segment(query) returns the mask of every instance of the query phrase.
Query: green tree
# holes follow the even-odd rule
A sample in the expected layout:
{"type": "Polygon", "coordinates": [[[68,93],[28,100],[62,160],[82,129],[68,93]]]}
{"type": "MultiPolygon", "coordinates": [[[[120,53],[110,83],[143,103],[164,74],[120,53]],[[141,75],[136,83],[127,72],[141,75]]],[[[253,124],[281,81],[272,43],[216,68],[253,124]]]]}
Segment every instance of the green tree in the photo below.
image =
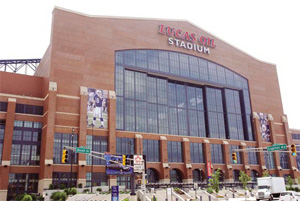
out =
{"type": "Polygon", "coordinates": [[[264,170],[266,171],[263,171],[262,176],[263,177],[269,177],[270,176],[268,170],[264,170]]]}
{"type": "Polygon", "coordinates": [[[294,182],[292,178],[290,177],[292,176],[288,176],[287,179],[287,183],[290,189],[291,187],[292,189],[292,186],[294,182]]]}
{"type": "Polygon", "coordinates": [[[220,184],[219,180],[220,176],[220,171],[222,171],[218,168],[211,176],[211,178],[209,180],[209,187],[211,187],[217,194],[219,191],[219,182],[220,184]]]}
{"type": "Polygon", "coordinates": [[[251,182],[251,177],[247,175],[244,171],[240,171],[239,181],[243,184],[243,189],[246,189],[247,184],[250,180],[251,182]]]}

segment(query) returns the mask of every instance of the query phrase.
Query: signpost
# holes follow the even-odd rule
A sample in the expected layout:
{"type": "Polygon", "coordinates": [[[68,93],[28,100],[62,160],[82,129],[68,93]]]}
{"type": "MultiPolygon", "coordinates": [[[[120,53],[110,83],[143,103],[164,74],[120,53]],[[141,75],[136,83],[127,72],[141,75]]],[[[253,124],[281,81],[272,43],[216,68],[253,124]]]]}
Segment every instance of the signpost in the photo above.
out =
{"type": "Polygon", "coordinates": [[[111,200],[114,201],[119,201],[119,186],[112,186],[111,189],[112,191],[111,196],[111,200]]]}
{"type": "Polygon", "coordinates": [[[272,151],[283,150],[287,149],[287,145],[285,144],[274,144],[274,145],[267,147],[267,151],[272,151]]]}
{"type": "Polygon", "coordinates": [[[91,150],[92,149],[90,149],[83,147],[76,147],[76,153],[90,154],[91,150]]]}

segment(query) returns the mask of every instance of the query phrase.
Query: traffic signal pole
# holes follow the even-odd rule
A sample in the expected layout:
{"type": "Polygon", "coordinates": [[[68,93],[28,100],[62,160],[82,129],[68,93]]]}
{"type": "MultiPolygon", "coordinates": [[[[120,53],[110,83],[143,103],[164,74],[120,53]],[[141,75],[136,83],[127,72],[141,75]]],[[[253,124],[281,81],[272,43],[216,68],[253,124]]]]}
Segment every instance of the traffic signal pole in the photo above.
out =
{"type": "MultiPolygon", "coordinates": [[[[92,157],[98,158],[102,160],[108,161],[111,163],[122,165],[125,167],[130,167],[134,169],[134,164],[132,163],[123,165],[124,158],[124,155],[120,156],[113,155],[109,154],[115,158],[122,159],[117,161],[111,160],[106,160],[106,158],[104,158],[105,154],[100,152],[90,151],[90,153],[85,155],[89,155],[92,157]],[[121,161],[123,162],[120,162],[121,161]]],[[[146,176],[144,168],[141,171],[140,169],[138,173],[142,173],[142,184],[141,186],[143,194],[142,201],[146,201],[146,197],[145,184],[146,186],[145,180],[145,176],[146,176]]],[[[136,195],[135,190],[134,181],[135,177],[135,173],[133,172],[131,175],[131,195],[135,196],[136,195]]],[[[73,147],[65,146],[64,149],[68,149],[75,153],[76,149],[77,148],[73,147]]],[[[126,158],[126,154],[125,156],[125,160],[131,161],[135,161],[134,160],[133,158],[126,158]]],[[[145,167],[145,162],[143,158],[142,161],[142,167],[145,167]]],[[[71,163],[71,172],[72,170],[72,161],[71,163]]],[[[73,143],[72,144],[73,146],[73,143]]]]}

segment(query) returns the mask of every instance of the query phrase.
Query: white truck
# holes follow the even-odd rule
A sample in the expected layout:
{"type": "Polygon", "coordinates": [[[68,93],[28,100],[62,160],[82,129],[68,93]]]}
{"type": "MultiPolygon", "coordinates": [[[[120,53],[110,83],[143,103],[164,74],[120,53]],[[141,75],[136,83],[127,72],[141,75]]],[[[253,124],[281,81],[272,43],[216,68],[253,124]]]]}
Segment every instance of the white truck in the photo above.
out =
{"type": "Polygon", "coordinates": [[[286,191],[285,182],[283,177],[260,177],[262,178],[257,178],[258,187],[258,191],[256,195],[256,201],[265,199],[272,200],[274,199],[272,198],[279,198],[281,192],[282,192],[286,191]]]}

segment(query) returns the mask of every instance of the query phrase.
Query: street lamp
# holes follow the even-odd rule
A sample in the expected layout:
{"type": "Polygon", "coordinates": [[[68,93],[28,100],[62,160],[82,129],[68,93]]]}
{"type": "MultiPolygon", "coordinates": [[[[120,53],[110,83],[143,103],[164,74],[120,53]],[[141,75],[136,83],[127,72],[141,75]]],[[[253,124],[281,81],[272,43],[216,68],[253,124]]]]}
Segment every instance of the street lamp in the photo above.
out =
{"type": "MultiPolygon", "coordinates": [[[[71,185],[69,182],[69,188],[71,186],[72,188],[72,183],[73,179],[72,174],[73,158],[74,151],[72,149],[71,152],[72,150],[71,159],[71,176],[70,174],[71,178],[71,185]]],[[[72,148],[73,148],[73,141],[75,129],[73,128],[72,127],[72,132],[71,139],[72,143],[71,141],[72,146],[71,144],[72,148]]]]}
{"type": "MultiPolygon", "coordinates": [[[[91,194],[93,191],[92,186],[93,188],[93,157],[91,157],[91,194]]],[[[92,123],[92,151],[93,149],[93,129],[94,125],[92,123]]]]}

